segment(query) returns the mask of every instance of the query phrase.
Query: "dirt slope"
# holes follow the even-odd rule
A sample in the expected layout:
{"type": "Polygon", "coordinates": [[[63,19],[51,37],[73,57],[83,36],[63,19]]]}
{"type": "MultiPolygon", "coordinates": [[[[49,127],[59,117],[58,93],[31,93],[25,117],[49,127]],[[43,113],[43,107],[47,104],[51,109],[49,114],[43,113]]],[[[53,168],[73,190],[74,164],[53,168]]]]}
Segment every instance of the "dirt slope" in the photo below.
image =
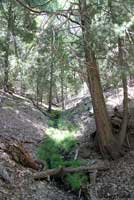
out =
{"type": "Polygon", "coordinates": [[[34,108],[33,103],[24,98],[17,96],[6,95],[1,92],[0,95],[0,155],[0,200],[44,200],[71,200],[75,199],[75,197],[58,189],[55,187],[44,181],[36,182],[32,179],[32,174],[36,171],[29,168],[26,168],[18,164],[11,159],[9,155],[3,149],[4,144],[3,142],[3,138],[14,141],[13,137],[14,138],[19,141],[26,141],[31,143],[25,145],[25,147],[30,153],[33,158],[36,158],[35,150],[37,145],[42,139],[45,133],[45,129],[47,128],[47,122],[48,120],[41,112],[34,108]],[[8,178],[5,182],[2,178],[3,174],[8,178]]]}

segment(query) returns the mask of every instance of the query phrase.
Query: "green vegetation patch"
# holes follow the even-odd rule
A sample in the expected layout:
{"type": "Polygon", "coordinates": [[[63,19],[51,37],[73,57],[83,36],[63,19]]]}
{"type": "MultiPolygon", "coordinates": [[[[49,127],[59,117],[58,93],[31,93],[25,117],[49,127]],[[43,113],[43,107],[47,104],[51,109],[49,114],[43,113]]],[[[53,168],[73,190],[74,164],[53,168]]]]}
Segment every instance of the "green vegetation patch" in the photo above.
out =
{"type": "Polygon", "coordinates": [[[65,178],[66,180],[70,185],[73,189],[78,190],[79,190],[81,186],[85,185],[88,181],[88,177],[82,173],[75,173],[73,174],[68,174],[65,178]]]}
{"type": "Polygon", "coordinates": [[[58,129],[54,128],[48,128],[48,130],[46,132],[46,136],[43,141],[43,142],[38,148],[37,153],[40,159],[44,160],[47,162],[48,166],[48,168],[63,167],[65,166],[64,153],[66,153],[70,151],[76,146],[77,142],[74,136],[74,132],[70,132],[67,130],[62,131],[58,129]]]}
{"type": "MultiPolygon", "coordinates": [[[[77,128],[75,127],[69,122],[64,121],[58,118],[57,123],[57,128],[51,127],[47,128],[46,135],[41,145],[38,147],[37,152],[38,157],[43,160],[47,163],[49,169],[55,168],[66,167],[78,167],[86,163],[81,160],[74,160],[74,154],[72,157],[72,152],[75,152],[75,149],[78,142],[75,137],[75,135],[77,128]]],[[[84,184],[86,184],[88,180],[86,175],[83,173],[75,173],[73,174],[68,174],[64,176],[64,179],[68,186],[70,186],[72,189],[77,190],[84,184]]],[[[51,122],[53,122],[52,119],[51,122]]]]}

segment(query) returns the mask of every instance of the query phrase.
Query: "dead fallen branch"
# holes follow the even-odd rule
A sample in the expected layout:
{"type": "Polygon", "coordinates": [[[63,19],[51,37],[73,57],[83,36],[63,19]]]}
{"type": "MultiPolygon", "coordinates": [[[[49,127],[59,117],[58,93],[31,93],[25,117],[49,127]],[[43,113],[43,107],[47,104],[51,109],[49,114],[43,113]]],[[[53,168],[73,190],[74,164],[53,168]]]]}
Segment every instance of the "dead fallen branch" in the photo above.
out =
{"type": "Polygon", "coordinates": [[[59,175],[61,176],[66,174],[71,173],[83,172],[88,173],[86,172],[90,173],[95,171],[96,170],[108,170],[109,168],[109,162],[101,162],[101,161],[97,163],[89,166],[82,166],[74,168],[73,167],[61,168],[50,169],[45,171],[39,172],[34,174],[34,178],[35,180],[46,179],[47,177],[59,175]]]}

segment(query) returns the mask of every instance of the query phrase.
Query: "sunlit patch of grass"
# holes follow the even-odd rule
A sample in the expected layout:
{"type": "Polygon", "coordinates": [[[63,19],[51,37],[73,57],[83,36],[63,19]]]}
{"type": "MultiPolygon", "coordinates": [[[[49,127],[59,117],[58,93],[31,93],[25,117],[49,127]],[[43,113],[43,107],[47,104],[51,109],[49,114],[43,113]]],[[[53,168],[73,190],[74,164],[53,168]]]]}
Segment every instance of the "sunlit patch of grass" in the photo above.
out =
{"type": "Polygon", "coordinates": [[[68,130],[60,131],[59,129],[53,128],[48,128],[46,132],[46,136],[47,135],[44,139],[42,143],[38,148],[37,153],[40,159],[46,160],[47,163],[49,168],[60,167],[64,165],[64,161],[63,157],[60,152],[64,151],[68,152],[70,151],[76,146],[77,142],[74,136],[74,132],[69,132],[68,130]]]}
{"type": "Polygon", "coordinates": [[[46,132],[47,135],[56,143],[59,148],[62,148],[68,151],[69,150],[74,147],[77,143],[76,139],[75,138],[75,132],[73,131],[63,130],[62,131],[58,129],[54,128],[48,128],[46,132]]]}
{"type": "Polygon", "coordinates": [[[64,120],[60,118],[57,122],[57,125],[60,130],[68,130],[70,132],[76,132],[78,129],[78,127],[72,123],[66,120],[64,120]]]}
{"type": "MultiPolygon", "coordinates": [[[[47,129],[45,133],[46,135],[42,143],[38,148],[37,150],[37,154],[40,159],[45,160],[47,164],[49,169],[55,168],[66,167],[76,167],[80,166],[84,164],[82,160],[74,160],[72,156],[66,160],[65,154],[66,155],[75,150],[75,148],[78,143],[78,142],[75,137],[76,132],[78,128],[71,123],[60,118],[56,119],[56,121],[51,118],[49,122],[49,128],[47,129]]],[[[72,175],[68,174],[64,176],[64,178],[69,186],[73,188],[72,189],[76,190],[80,188],[83,183],[84,185],[87,181],[86,175],[84,174],[83,174],[76,173],[72,175]]]]}

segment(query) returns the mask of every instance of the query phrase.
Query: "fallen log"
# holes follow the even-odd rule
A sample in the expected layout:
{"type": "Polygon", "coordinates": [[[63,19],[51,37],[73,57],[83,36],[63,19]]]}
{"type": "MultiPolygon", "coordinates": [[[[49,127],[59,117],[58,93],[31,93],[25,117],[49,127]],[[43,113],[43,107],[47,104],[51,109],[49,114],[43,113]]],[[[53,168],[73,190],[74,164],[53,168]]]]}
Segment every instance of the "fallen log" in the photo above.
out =
{"type": "Polygon", "coordinates": [[[75,173],[79,172],[92,173],[97,170],[102,171],[100,170],[104,171],[102,170],[108,170],[109,168],[109,162],[107,161],[108,162],[104,161],[106,162],[99,162],[95,164],[88,166],[82,166],[74,168],[72,167],[59,168],[49,169],[45,171],[39,172],[34,174],[34,179],[36,180],[45,179],[51,176],[62,175],[60,176],[70,173],[75,173]]]}

